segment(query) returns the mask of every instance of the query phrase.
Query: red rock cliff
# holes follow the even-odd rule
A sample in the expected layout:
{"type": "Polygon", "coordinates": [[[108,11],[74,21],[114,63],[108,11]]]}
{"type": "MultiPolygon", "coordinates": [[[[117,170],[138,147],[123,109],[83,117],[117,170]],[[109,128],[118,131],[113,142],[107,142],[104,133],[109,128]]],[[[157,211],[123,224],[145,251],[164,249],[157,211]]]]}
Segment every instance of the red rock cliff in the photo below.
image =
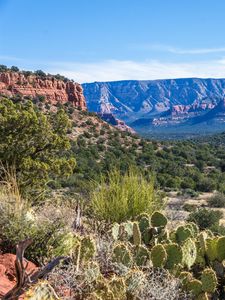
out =
{"type": "Polygon", "coordinates": [[[3,94],[7,96],[11,96],[19,94],[23,96],[29,96],[34,97],[40,95],[45,96],[46,100],[54,104],[60,103],[63,104],[69,101],[73,104],[73,106],[81,109],[86,111],[86,103],[85,98],[83,94],[83,90],[80,84],[69,81],[65,82],[61,80],[57,80],[56,78],[50,76],[45,78],[41,78],[37,76],[33,75],[26,76],[19,72],[2,72],[0,75],[0,94],[3,94]]]}

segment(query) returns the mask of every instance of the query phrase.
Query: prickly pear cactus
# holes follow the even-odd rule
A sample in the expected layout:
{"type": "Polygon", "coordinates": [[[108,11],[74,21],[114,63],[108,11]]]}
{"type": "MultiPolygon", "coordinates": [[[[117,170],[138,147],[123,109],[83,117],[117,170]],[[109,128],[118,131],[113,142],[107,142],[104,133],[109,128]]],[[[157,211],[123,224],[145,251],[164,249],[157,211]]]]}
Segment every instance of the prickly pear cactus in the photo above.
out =
{"type": "Polygon", "coordinates": [[[210,261],[212,261],[216,260],[217,256],[218,256],[217,249],[217,245],[218,239],[216,238],[208,238],[206,241],[206,254],[210,261]]]}
{"type": "Polygon", "coordinates": [[[189,272],[184,272],[186,271],[182,272],[181,272],[179,276],[179,278],[181,282],[183,287],[187,288],[187,285],[193,278],[192,274],[189,272]]]}
{"type": "Polygon", "coordinates": [[[152,214],[151,219],[151,225],[154,227],[161,227],[161,226],[165,227],[167,225],[167,221],[168,222],[166,217],[161,213],[157,211],[156,211],[152,214]]]}
{"type": "Polygon", "coordinates": [[[182,261],[185,266],[190,269],[193,264],[195,263],[197,256],[197,251],[195,243],[193,239],[190,238],[186,240],[182,246],[183,257],[182,261]]]}
{"type": "Polygon", "coordinates": [[[125,280],[121,277],[114,277],[110,280],[109,285],[110,289],[112,292],[115,299],[120,300],[125,300],[127,299],[126,294],[126,287],[125,280]]]}
{"type": "Polygon", "coordinates": [[[142,235],[142,239],[145,245],[150,245],[155,234],[157,233],[156,228],[152,227],[150,229],[150,227],[148,228],[144,231],[142,235]]]}
{"type": "Polygon", "coordinates": [[[182,263],[183,253],[181,248],[178,244],[174,243],[170,244],[166,244],[164,245],[167,255],[167,259],[165,268],[166,267],[167,269],[171,269],[173,268],[177,265],[182,263]]]}
{"type": "Polygon", "coordinates": [[[217,243],[217,257],[219,261],[223,261],[225,258],[225,236],[221,237],[219,237],[217,243]]]}
{"type": "Polygon", "coordinates": [[[191,230],[192,234],[192,237],[197,237],[197,236],[199,233],[199,227],[194,222],[190,222],[186,224],[186,228],[187,227],[191,230]]]}
{"type": "Polygon", "coordinates": [[[112,226],[111,230],[111,234],[113,238],[115,241],[119,239],[119,229],[120,225],[118,223],[114,223],[112,226]]]}
{"type": "Polygon", "coordinates": [[[134,222],[133,225],[133,244],[136,246],[140,245],[142,240],[141,233],[139,228],[139,224],[136,222],[134,222]]]}
{"type": "Polygon", "coordinates": [[[137,295],[140,289],[140,288],[145,280],[145,276],[143,272],[138,270],[133,270],[129,272],[126,277],[126,283],[128,295],[128,299],[136,299],[132,297],[137,295]]]}
{"type": "Polygon", "coordinates": [[[177,226],[176,233],[176,240],[178,244],[179,242],[179,244],[185,241],[189,238],[193,236],[192,235],[191,229],[186,226],[179,226],[178,228],[177,226]]]}
{"type": "Polygon", "coordinates": [[[212,293],[215,292],[218,283],[217,279],[216,274],[212,269],[208,268],[203,271],[201,276],[202,288],[204,292],[212,293]]]}
{"type": "Polygon", "coordinates": [[[192,295],[196,297],[197,296],[201,294],[202,292],[202,285],[201,281],[197,280],[198,279],[195,279],[191,280],[191,281],[187,283],[187,290],[191,292],[192,295]]]}
{"type": "Polygon", "coordinates": [[[53,288],[45,281],[40,281],[42,282],[39,282],[29,290],[26,292],[24,300],[58,300],[59,298],[56,294],[53,288]]]}
{"type": "Polygon", "coordinates": [[[65,234],[61,240],[60,245],[59,245],[52,250],[52,256],[55,257],[63,255],[67,255],[72,254],[73,250],[77,248],[77,247],[80,243],[78,235],[76,238],[73,233],[69,232],[70,233],[65,234]]]}
{"type": "Polygon", "coordinates": [[[132,266],[133,262],[133,260],[131,252],[128,248],[126,244],[122,242],[121,242],[117,244],[113,249],[112,261],[118,264],[122,264],[127,267],[129,268],[132,266]]]}
{"type": "Polygon", "coordinates": [[[113,293],[110,289],[110,288],[106,280],[104,279],[100,280],[99,279],[96,283],[95,289],[96,288],[95,292],[100,299],[109,300],[115,300],[113,293]]]}
{"type": "Polygon", "coordinates": [[[198,296],[196,299],[197,300],[209,300],[207,293],[202,293],[199,295],[198,296]]]}
{"type": "Polygon", "coordinates": [[[150,253],[148,249],[144,246],[142,245],[138,245],[140,246],[136,246],[134,250],[134,260],[137,266],[145,266],[149,260],[150,258],[150,253]]]}
{"type": "Polygon", "coordinates": [[[133,235],[133,223],[130,221],[122,223],[121,222],[119,229],[119,239],[123,241],[128,241],[132,239],[133,235]]]}
{"type": "Polygon", "coordinates": [[[100,278],[101,274],[100,272],[100,268],[97,262],[93,261],[89,261],[91,262],[88,262],[85,268],[83,273],[84,281],[90,284],[95,281],[99,278],[100,278]]]}
{"type": "Polygon", "coordinates": [[[167,254],[165,249],[163,245],[159,244],[156,244],[151,250],[151,260],[154,267],[163,267],[165,265],[167,258],[167,254]]]}
{"type": "Polygon", "coordinates": [[[142,215],[140,218],[140,215],[138,219],[139,227],[142,234],[147,228],[149,228],[151,226],[150,223],[150,219],[148,215],[146,216],[147,215],[142,215]]]}
{"type": "Polygon", "coordinates": [[[90,236],[86,236],[82,238],[81,242],[80,253],[80,257],[81,261],[87,261],[93,259],[96,253],[96,249],[95,240],[90,236]]]}
{"type": "Polygon", "coordinates": [[[199,243],[201,251],[202,249],[203,255],[206,251],[206,240],[208,237],[208,236],[207,232],[204,231],[200,233],[197,238],[197,239],[199,243]]]}

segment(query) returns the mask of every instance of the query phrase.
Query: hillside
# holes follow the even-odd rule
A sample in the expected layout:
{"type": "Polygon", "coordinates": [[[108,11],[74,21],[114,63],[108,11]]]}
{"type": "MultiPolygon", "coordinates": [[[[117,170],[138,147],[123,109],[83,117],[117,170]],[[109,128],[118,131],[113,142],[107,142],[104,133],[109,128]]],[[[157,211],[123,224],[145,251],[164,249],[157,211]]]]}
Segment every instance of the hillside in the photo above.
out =
{"type": "Polygon", "coordinates": [[[148,81],[129,81],[107,82],[98,82],[83,84],[84,92],[87,102],[88,109],[95,112],[110,113],[114,114],[143,135],[162,133],[179,130],[182,133],[189,133],[199,131],[198,134],[215,131],[220,131],[225,129],[225,120],[224,116],[218,118],[213,114],[206,114],[214,109],[220,112],[222,102],[225,94],[225,79],[210,79],[188,78],[186,79],[156,80],[148,81]],[[210,123],[214,124],[213,129],[210,123]]]}
{"type": "MultiPolygon", "coordinates": [[[[105,120],[113,125],[108,124],[97,115],[86,111],[86,103],[80,85],[58,75],[43,75],[39,70],[39,74],[32,74],[10,71],[1,73],[1,92],[9,96],[16,102],[25,103],[30,100],[34,103],[36,107],[47,114],[54,112],[61,108],[66,112],[72,123],[72,128],[68,134],[71,140],[72,148],[77,161],[77,166],[73,174],[68,180],[56,183],[58,186],[67,187],[77,191],[85,192],[82,188],[85,183],[88,190],[90,180],[99,180],[101,174],[105,174],[112,168],[117,167],[124,172],[132,165],[136,166],[147,175],[156,174],[156,185],[162,188],[175,188],[180,189],[190,188],[199,191],[207,191],[216,188],[222,191],[225,189],[223,181],[224,156],[221,147],[223,147],[223,135],[219,135],[221,146],[213,144],[209,147],[205,145],[212,140],[212,138],[187,142],[160,142],[144,140],[127,129],[123,122],[119,122],[111,113],[102,115],[109,117],[105,120]],[[73,90],[80,91],[79,94],[73,93],[73,102],[67,92],[67,86],[74,86],[73,90]],[[17,82],[19,77],[23,84],[17,82]],[[64,96],[60,98],[58,93],[64,96]],[[176,168],[176,176],[173,175],[176,168]],[[215,176],[213,169],[217,171],[215,176]],[[208,172],[209,168],[213,170],[208,172]],[[11,87],[10,91],[7,87],[11,87]]],[[[214,115],[221,117],[215,107],[208,112],[214,115]]],[[[195,117],[196,120],[201,117],[195,117]]]]}

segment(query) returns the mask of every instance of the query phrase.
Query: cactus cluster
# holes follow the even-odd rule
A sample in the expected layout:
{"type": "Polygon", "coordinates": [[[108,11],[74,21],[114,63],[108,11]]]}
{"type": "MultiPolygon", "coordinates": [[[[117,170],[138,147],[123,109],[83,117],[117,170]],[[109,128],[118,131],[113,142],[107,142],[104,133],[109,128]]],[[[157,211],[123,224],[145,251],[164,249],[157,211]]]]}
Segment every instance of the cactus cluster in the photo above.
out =
{"type": "MultiPolygon", "coordinates": [[[[94,288],[85,295],[84,299],[103,300],[101,299],[115,300],[138,299],[138,291],[144,283],[145,270],[149,268],[153,270],[165,269],[174,276],[179,278],[183,291],[191,294],[194,299],[202,300],[207,299],[225,299],[225,237],[221,236],[214,236],[210,230],[200,231],[196,224],[190,223],[178,226],[176,229],[168,230],[167,225],[167,219],[161,212],[156,212],[151,215],[145,214],[141,214],[133,221],[124,222],[120,224],[116,223],[112,225],[109,233],[112,243],[108,257],[112,264],[113,268],[121,270],[106,278],[102,273],[102,267],[99,263],[95,238],[89,235],[74,237],[68,235],[68,241],[64,241],[66,245],[70,248],[74,240],[74,255],[76,258],[75,262],[83,270],[81,278],[87,283],[94,288]]],[[[58,299],[51,287],[39,283],[27,294],[26,299],[39,299],[37,293],[42,295],[42,299],[58,299]],[[52,292],[52,298],[45,298],[44,293],[48,294],[52,292]]]]}
{"type": "Polygon", "coordinates": [[[167,218],[161,213],[157,211],[150,216],[147,214],[140,214],[133,223],[129,221],[129,227],[126,223],[118,224],[114,224],[112,228],[112,235],[118,244],[114,247],[114,254],[116,261],[122,263],[131,269],[135,267],[152,266],[155,268],[163,268],[168,269],[171,273],[180,278],[184,290],[188,291],[193,295],[194,299],[207,299],[216,293],[216,292],[221,281],[225,287],[225,265],[223,261],[225,260],[225,237],[216,237],[210,230],[200,231],[198,227],[195,223],[189,223],[179,226],[174,230],[168,232],[167,225],[167,218]]]}

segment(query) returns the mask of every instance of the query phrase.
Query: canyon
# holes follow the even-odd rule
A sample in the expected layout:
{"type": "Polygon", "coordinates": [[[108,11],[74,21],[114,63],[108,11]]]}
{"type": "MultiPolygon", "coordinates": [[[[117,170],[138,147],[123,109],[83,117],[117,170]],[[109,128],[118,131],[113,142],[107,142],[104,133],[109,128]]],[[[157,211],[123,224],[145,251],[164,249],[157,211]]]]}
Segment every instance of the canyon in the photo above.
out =
{"type": "Polygon", "coordinates": [[[136,80],[131,80],[112,82],[96,82],[83,84],[84,94],[87,102],[87,106],[90,111],[106,114],[112,113],[118,118],[125,122],[139,133],[145,134],[151,131],[158,132],[156,131],[166,132],[173,130],[197,131],[201,133],[206,130],[211,131],[221,131],[225,130],[225,116],[223,112],[225,93],[225,79],[183,78],[185,79],[151,80],[140,81],[136,80]]]}

